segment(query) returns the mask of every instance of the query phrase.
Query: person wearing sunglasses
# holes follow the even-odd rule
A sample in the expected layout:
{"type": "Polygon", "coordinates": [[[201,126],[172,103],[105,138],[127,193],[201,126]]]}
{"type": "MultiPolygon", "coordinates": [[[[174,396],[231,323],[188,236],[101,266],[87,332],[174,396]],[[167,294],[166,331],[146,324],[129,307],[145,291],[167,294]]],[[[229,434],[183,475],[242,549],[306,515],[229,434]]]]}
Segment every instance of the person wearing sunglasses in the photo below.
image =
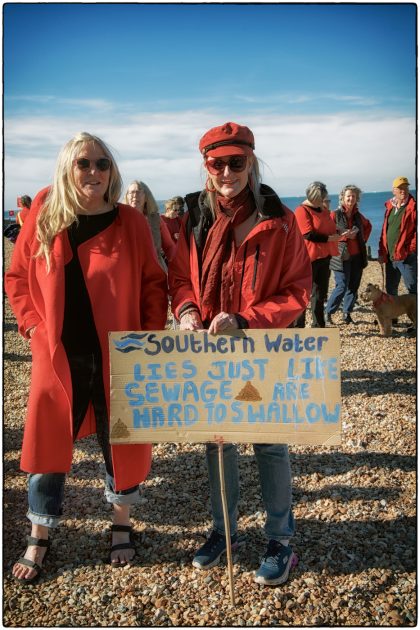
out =
{"type": "MultiPolygon", "coordinates": [[[[205,132],[200,141],[199,149],[204,162],[206,181],[205,190],[186,195],[187,218],[182,225],[176,254],[169,267],[169,282],[173,313],[180,323],[180,330],[207,330],[212,334],[234,329],[259,328],[287,328],[308,304],[311,287],[311,266],[304,242],[293,214],[270,187],[261,184],[257,159],[254,152],[254,135],[248,127],[229,122],[205,132]]],[[[296,557],[288,543],[294,532],[294,519],[291,506],[292,490],[288,449],[286,444],[253,444],[259,469],[261,489],[267,515],[265,529],[268,545],[255,578],[258,583],[274,585],[285,582],[296,557]]],[[[192,565],[200,569],[209,569],[218,563],[221,555],[226,551],[226,536],[219,482],[217,443],[209,443],[206,448],[214,528],[205,544],[196,552],[192,565]]],[[[227,499],[232,547],[237,548],[242,541],[237,532],[237,508],[239,496],[238,462],[236,445],[224,443],[223,450],[227,499]]]]}
{"type": "Polygon", "coordinates": [[[37,194],[24,223],[5,280],[7,295],[17,319],[19,331],[31,344],[32,374],[20,468],[28,473],[28,517],[32,526],[25,555],[14,564],[12,572],[16,579],[26,583],[33,582],[40,574],[44,557],[50,545],[49,532],[58,526],[62,510],[65,477],[71,466],[74,440],[96,433],[106,467],[105,498],[113,507],[112,541],[110,560],[113,566],[123,566],[133,559],[135,551],[131,539],[130,506],[139,501],[139,485],[147,476],[151,462],[151,446],[146,444],[111,446],[109,440],[109,364],[108,331],[164,329],[167,315],[167,283],[165,274],[159,265],[146,219],[134,209],[118,202],[121,191],[120,173],[109,149],[101,139],[88,133],[79,133],[64,146],[58,158],[53,184],[37,194]]]}
{"type": "Polygon", "coordinates": [[[167,271],[167,262],[171,260],[175,252],[175,247],[169,229],[162,219],[160,215],[158,206],[150,189],[144,182],[134,180],[129,186],[125,194],[124,202],[140,211],[146,218],[149,224],[159,262],[166,273],[167,271]]]}
{"type": "MultiPolygon", "coordinates": [[[[312,282],[311,303],[312,327],[325,328],[324,303],[327,297],[330,273],[329,266],[332,255],[338,255],[338,241],[340,237],[336,229],[336,224],[330,214],[328,192],[325,184],[318,181],[310,183],[306,190],[306,199],[295,210],[295,216],[306,245],[312,266],[312,282]]],[[[295,323],[295,327],[304,328],[306,312],[304,310],[295,323]]]]}

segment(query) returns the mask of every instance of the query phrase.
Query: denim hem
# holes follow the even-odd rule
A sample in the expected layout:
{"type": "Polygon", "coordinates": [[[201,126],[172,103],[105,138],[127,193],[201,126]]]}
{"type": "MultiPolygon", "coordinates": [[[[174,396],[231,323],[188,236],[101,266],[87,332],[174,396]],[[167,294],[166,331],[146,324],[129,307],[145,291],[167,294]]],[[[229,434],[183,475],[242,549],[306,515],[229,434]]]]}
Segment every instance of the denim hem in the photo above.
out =
{"type": "Polygon", "coordinates": [[[140,493],[138,488],[134,491],[130,493],[126,494],[121,494],[115,493],[107,488],[104,489],[104,495],[108,503],[119,505],[132,505],[138,503],[140,499],[140,493]]]}
{"type": "Polygon", "coordinates": [[[60,521],[60,517],[48,515],[43,515],[37,514],[28,510],[26,515],[30,522],[34,524],[48,527],[53,529],[58,527],[60,521]]]}

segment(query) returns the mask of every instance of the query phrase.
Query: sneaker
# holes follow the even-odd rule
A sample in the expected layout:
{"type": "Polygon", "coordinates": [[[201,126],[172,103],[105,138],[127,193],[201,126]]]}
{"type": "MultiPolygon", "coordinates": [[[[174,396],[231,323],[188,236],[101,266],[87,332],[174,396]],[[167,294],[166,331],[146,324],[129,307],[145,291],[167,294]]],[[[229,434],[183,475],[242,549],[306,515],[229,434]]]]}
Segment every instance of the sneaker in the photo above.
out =
{"type": "Polygon", "coordinates": [[[331,314],[325,312],[325,319],[326,323],[334,325],[332,324],[335,322],[333,322],[331,314]]]}
{"type": "MultiPolygon", "coordinates": [[[[196,553],[193,559],[192,563],[195,568],[207,570],[218,564],[222,554],[226,552],[226,537],[213,530],[210,536],[206,542],[196,553]]],[[[238,538],[236,533],[231,538],[231,547],[232,553],[245,543],[243,539],[238,538]]]]}
{"type": "Polygon", "coordinates": [[[354,323],[353,319],[352,319],[350,314],[348,313],[344,313],[343,316],[343,322],[346,324],[350,324],[354,323]]]}
{"type": "Polygon", "coordinates": [[[261,564],[255,575],[255,581],[260,584],[269,585],[276,585],[281,584],[287,581],[289,575],[290,569],[297,565],[297,558],[290,546],[286,546],[279,542],[274,540],[270,540],[265,554],[262,559],[261,564]]]}

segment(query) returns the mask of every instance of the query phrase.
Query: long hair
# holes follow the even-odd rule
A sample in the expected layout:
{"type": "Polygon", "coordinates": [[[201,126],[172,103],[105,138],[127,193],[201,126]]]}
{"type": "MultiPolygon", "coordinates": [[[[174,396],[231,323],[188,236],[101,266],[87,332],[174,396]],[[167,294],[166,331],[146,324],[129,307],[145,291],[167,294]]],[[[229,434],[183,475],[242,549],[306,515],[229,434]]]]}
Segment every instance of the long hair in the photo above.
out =
{"type": "Polygon", "coordinates": [[[57,234],[66,229],[77,220],[77,211],[87,211],[81,204],[78,197],[73,172],[73,161],[79,154],[84,145],[91,143],[98,144],[105,156],[109,158],[111,162],[109,185],[104,197],[106,201],[113,205],[118,201],[121,193],[122,183],[121,176],[111,151],[101,139],[87,132],[80,132],[65,144],[59,154],[56,164],[53,183],[37,219],[36,237],[40,244],[35,257],[45,257],[48,272],[50,268],[50,252],[53,240],[57,234]]]}
{"type": "Polygon", "coordinates": [[[137,180],[133,180],[129,185],[125,193],[124,199],[124,203],[130,205],[128,199],[128,189],[134,184],[136,184],[139,190],[143,190],[145,194],[145,203],[143,212],[145,216],[152,214],[159,214],[159,208],[155,199],[150,189],[144,182],[137,180]]]}
{"type": "MultiPolygon", "coordinates": [[[[248,184],[253,194],[258,212],[262,212],[264,203],[264,197],[261,195],[260,190],[261,178],[258,160],[254,153],[252,155],[253,162],[249,177],[248,184]]],[[[217,203],[216,199],[217,195],[216,189],[212,188],[212,182],[210,176],[207,171],[205,171],[207,176],[206,181],[206,188],[211,211],[213,215],[213,218],[216,218],[216,211],[217,203]]]]}
{"type": "Polygon", "coordinates": [[[344,197],[345,193],[349,190],[355,193],[356,197],[356,204],[358,204],[360,200],[362,194],[362,190],[356,186],[354,185],[346,185],[341,191],[339,195],[339,207],[342,207],[344,204],[344,197]]]}

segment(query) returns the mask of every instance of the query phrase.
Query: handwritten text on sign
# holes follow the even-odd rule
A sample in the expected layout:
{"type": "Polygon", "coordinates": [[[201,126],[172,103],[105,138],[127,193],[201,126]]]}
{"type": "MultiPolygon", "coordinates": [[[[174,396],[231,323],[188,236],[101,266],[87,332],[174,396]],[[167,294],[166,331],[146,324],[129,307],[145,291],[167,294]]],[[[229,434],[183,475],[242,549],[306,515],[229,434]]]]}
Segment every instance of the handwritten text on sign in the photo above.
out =
{"type": "Polygon", "coordinates": [[[341,407],[340,390],[339,341],[338,329],[271,330],[234,331],[230,334],[213,336],[203,333],[173,331],[110,333],[111,383],[111,443],[162,442],[194,442],[213,441],[217,435],[234,442],[279,442],[301,444],[339,444],[341,407]]]}

